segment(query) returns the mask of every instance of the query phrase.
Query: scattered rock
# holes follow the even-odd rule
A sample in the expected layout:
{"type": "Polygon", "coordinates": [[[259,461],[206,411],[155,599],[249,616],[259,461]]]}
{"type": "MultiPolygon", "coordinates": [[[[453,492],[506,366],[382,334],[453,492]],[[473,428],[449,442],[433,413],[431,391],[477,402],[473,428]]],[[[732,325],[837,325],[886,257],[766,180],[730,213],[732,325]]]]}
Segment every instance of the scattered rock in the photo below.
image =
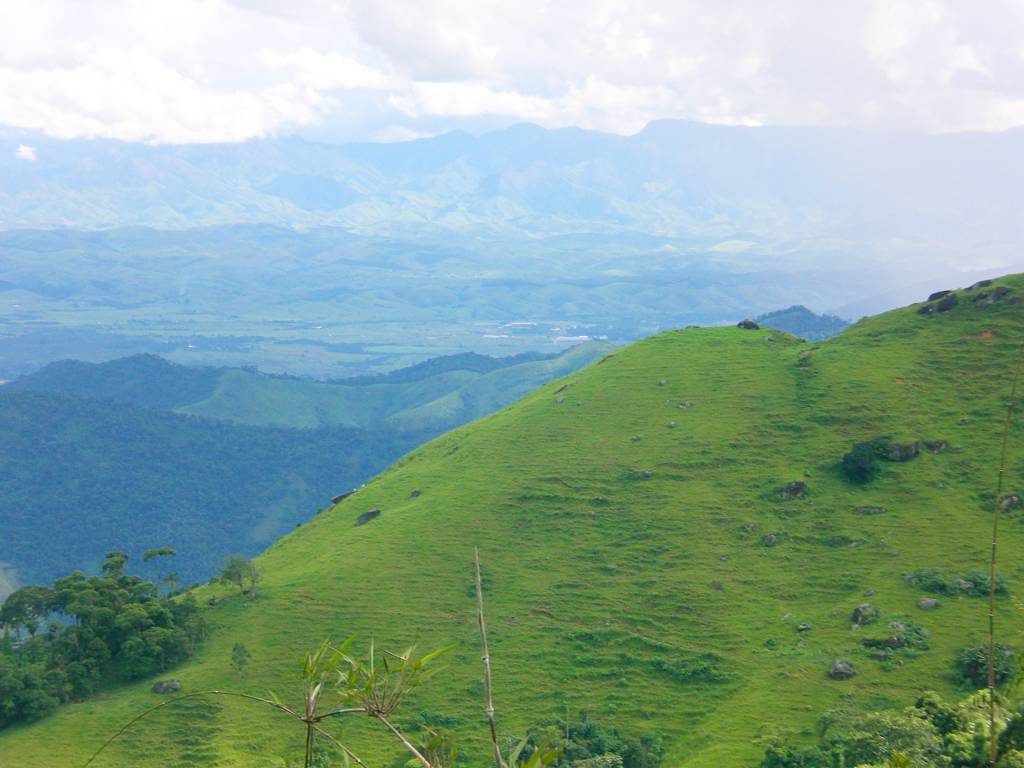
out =
{"type": "Polygon", "coordinates": [[[668,421],[667,427],[671,429],[675,428],[678,424],[674,421],[670,421],[669,423],[668,421]]]}
{"type": "Polygon", "coordinates": [[[973,302],[979,307],[986,307],[993,304],[1013,290],[1005,286],[998,286],[990,292],[983,292],[974,297],[973,302]]]}
{"type": "Polygon", "coordinates": [[[555,394],[559,394],[567,389],[569,385],[568,384],[564,384],[556,390],[555,394]]]}
{"type": "Polygon", "coordinates": [[[976,589],[977,585],[974,581],[962,578],[957,578],[956,585],[960,591],[968,593],[972,592],[976,589]]]}
{"type": "Polygon", "coordinates": [[[775,342],[776,338],[772,335],[768,335],[766,338],[767,343],[768,342],[775,342]]]}
{"type": "Polygon", "coordinates": [[[852,678],[856,673],[854,666],[846,660],[842,659],[835,659],[831,664],[828,675],[832,680],[846,680],[852,678]]]}
{"type": "Polygon", "coordinates": [[[692,403],[688,401],[678,403],[676,407],[680,410],[684,410],[688,409],[692,407],[692,403]]]}
{"type": "Polygon", "coordinates": [[[415,489],[410,492],[410,498],[415,498],[419,497],[422,493],[422,491],[418,488],[415,489]]]}
{"type": "Polygon", "coordinates": [[[948,443],[943,440],[939,440],[935,441],[924,441],[922,444],[925,450],[933,454],[937,454],[945,451],[948,447],[948,443]]]}
{"type": "Polygon", "coordinates": [[[807,485],[801,481],[793,481],[782,488],[779,492],[780,497],[784,500],[802,499],[807,495],[808,489],[807,485]]]}
{"type": "Polygon", "coordinates": [[[950,293],[950,294],[941,299],[936,306],[936,310],[940,313],[945,312],[955,307],[959,302],[958,296],[954,293],[950,293]]]}
{"type": "Polygon", "coordinates": [[[176,693],[180,691],[182,687],[181,683],[175,679],[168,680],[162,680],[155,682],[151,688],[152,692],[157,694],[164,695],[176,693]]]}
{"type": "Polygon", "coordinates": [[[208,605],[212,607],[216,605],[220,602],[220,598],[216,596],[212,596],[207,601],[208,605]]]}
{"type": "Polygon", "coordinates": [[[879,614],[879,610],[874,606],[868,603],[864,603],[856,607],[852,613],[851,618],[851,622],[853,626],[862,626],[872,622],[878,618],[879,614]]]}
{"type": "Polygon", "coordinates": [[[1007,512],[1017,507],[1021,506],[1022,501],[1020,495],[1016,494],[1010,494],[1003,497],[1000,502],[1000,508],[1002,512],[1007,512]]]}
{"type": "Polygon", "coordinates": [[[748,319],[744,319],[737,324],[737,327],[742,329],[755,330],[759,329],[760,327],[757,323],[752,320],[748,319]]]}
{"type": "Polygon", "coordinates": [[[762,538],[762,544],[767,547],[771,547],[775,546],[778,542],[778,536],[773,533],[769,533],[762,538]]]}
{"type": "Polygon", "coordinates": [[[657,384],[659,387],[663,387],[667,384],[667,380],[663,378],[659,380],[657,384]]]}
{"type": "Polygon", "coordinates": [[[723,584],[719,581],[713,581],[709,583],[709,588],[716,591],[723,591],[723,584]]]}
{"type": "Polygon", "coordinates": [[[927,299],[928,303],[945,297],[952,294],[952,290],[940,290],[929,295],[927,299]]]}
{"type": "Polygon", "coordinates": [[[884,448],[884,457],[890,461],[897,462],[903,462],[908,461],[916,457],[919,453],[919,444],[915,442],[903,444],[899,443],[891,443],[884,448]]]}
{"type": "Polygon", "coordinates": [[[561,395],[560,395],[555,398],[556,405],[557,404],[561,404],[565,401],[565,397],[561,395]]]}
{"type": "Polygon", "coordinates": [[[875,515],[887,513],[887,508],[880,506],[859,506],[854,509],[855,513],[863,515],[875,515]]]}
{"type": "Polygon", "coordinates": [[[330,500],[332,504],[336,504],[352,495],[356,492],[356,489],[353,489],[346,492],[333,496],[330,500]]]}
{"type": "Polygon", "coordinates": [[[655,473],[654,472],[653,470],[644,470],[641,474],[645,479],[649,479],[653,477],[655,473]]]}
{"type": "Polygon", "coordinates": [[[939,608],[941,604],[939,600],[934,598],[925,598],[917,601],[917,607],[922,610],[933,610],[939,608]]]}
{"type": "Polygon", "coordinates": [[[356,527],[361,526],[369,522],[378,517],[381,513],[381,509],[371,509],[357,517],[353,526],[356,527]]]}
{"type": "Polygon", "coordinates": [[[986,279],[977,282],[968,287],[966,290],[973,290],[978,288],[987,287],[992,284],[992,279],[986,279]]]}
{"type": "Polygon", "coordinates": [[[935,310],[935,304],[926,304],[917,309],[917,314],[926,316],[934,314],[935,310]]]}
{"type": "Polygon", "coordinates": [[[804,633],[809,631],[813,628],[810,624],[806,623],[801,623],[796,626],[796,631],[799,633],[804,633]]]}
{"type": "Polygon", "coordinates": [[[866,638],[861,641],[863,646],[869,648],[878,648],[897,649],[905,647],[908,641],[907,634],[907,625],[901,622],[893,622],[888,627],[890,635],[884,638],[866,638]]]}
{"type": "Polygon", "coordinates": [[[631,441],[635,443],[641,441],[642,437],[638,434],[634,434],[631,439],[631,441]]]}

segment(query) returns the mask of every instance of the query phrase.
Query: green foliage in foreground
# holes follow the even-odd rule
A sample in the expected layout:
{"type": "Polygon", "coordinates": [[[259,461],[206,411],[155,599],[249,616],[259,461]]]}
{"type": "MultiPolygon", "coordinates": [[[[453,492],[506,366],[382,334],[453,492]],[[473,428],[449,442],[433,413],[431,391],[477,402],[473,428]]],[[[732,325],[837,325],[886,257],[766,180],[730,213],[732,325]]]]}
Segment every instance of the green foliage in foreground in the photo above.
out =
{"type": "Polygon", "coordinates": [[[191,656],[203,633],[203,621],[192,594],[176,600],[159,594],[155,583],[124,573],[126,558],[122,552],[109,553],[101,576],[85,576],[80,571],[56,580],[51,587],[27,586],[11,594],[0,608],[0,624],[5,636],[0,648],[0,728],[41,718],[63,702],[81,700],[95,693],[102,684],[118,680],[133,680],[163,672],[191,656]],[[51,619],[41,633],[40,623],[55,614],[67,617],[72,624],[51,619]]]}
{"type": "MultiPolygon", "coordinates": [[[[912,706],[903,709],[855,714],[841,710],[829,711],[819,722],[820,738],[814,747],[803,747],[777,743],[768,747],[759,768],[834,768],[841,765],[850,768],[894,767],[904,765],[916,768],[970,768],[987,765],[989,756],[989,700],[987,691],[980,691],[965,699],[951,703],[931,691],[921,695],[912,706]]],[[[1011,704],[1001,700],[997,704],[996,727],[999,757],[995,768],[1018,768],[1024,764],[1024,703],[1011,704]]]]}
{"type": "MultiPolygon", "coordinates": [[[[241,641],[249,652],[245,688],[297,696],[289,662],[328,635],[376,636],[383,647],[454,645],[444,685],[427,685],[411,694],[408,712],[426,713],[454,735],[462,754],[485,754],[473,586],[473,546],[481,548],[498,723],[511,734],[582,711],[624,734],[656,734],[662,739],[662,765],[677,768],[756,765],[774,739],[802,748],[815,745],[818,714],[840,708],[852,715],[909,706],[927,689],[948,700],[963,693],[954,662],[961,649],[984,643],[987,625],[985,600],[959,593],[941,596],[937,609],[917,607],[931,596],[904,580],[914,570],[939,567],[952,576],[987,568],[993,495],[1009,378],[1024,332],[1024,279],[1017,275],[996,282],[1013,290],[990,304],[975,288],[947,312],[922,315],[913,307],[862,321],[818,346],[773,331],[707,327],[663,333],[617,351],[591,367],[546,385],[516,404],[421,446],[357,492],[274,544],[254,561],[263,576],[254,600],[221,583],[195,592],[211,635],[174,674],[186,692],[239,686],[230,652],[241,641]],[[885,461],[870,485],[852,485],[836,465],[852,445],[885,434],[903,443],[944,441],[949,448],[905,461],[885,461]],[[884,646],[897,622],[914,631],[912,648],[884,646]],[[866,627],[853,624],[852,612],[865,602],[877,609],[879,617],[866,627]],[[835,659],[847,660],[857,674],[839,681],[827,675],[835,659]],[[371,509],[381,513],[363,526],[354,522],[371,509]]],[[[297,754],[295,740],[273,728],[273,717],[218,700],[202,716],[166,708],[109,749],[95,768],[158,768],[191,762],[204,768],[281,768],[264,755],[297,754]],[[202,749],[183,744],[202,726],[202,749]]],[[[131,715],[158,702],[143,680],[0,735],[0,752],[15,764],[75,768],[131,715]]],[[[1024,574],[1024,525],[1020,506],[1003,513],[999,549],[1007,593],[996,601],[997,642],[1020,649],[1024,635],[1016,603],[1024,574]]],[[[400,753],[357,717],[346,732],[351,748],[378,766],[400,753]]],[[[1018,409],[1012,428],[1004,491],[1019,494],[1024,486],[1024,412],[1018,409]]]]}

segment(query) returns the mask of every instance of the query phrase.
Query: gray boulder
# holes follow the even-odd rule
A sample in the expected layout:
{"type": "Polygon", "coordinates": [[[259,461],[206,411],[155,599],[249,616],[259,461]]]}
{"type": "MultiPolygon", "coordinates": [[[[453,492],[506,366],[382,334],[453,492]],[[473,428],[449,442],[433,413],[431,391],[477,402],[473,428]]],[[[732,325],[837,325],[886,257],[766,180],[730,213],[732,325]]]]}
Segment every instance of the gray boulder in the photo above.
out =
{"type": "Polygon", "coordinates": [[[855,608],[851,615],[851,623],[855,626],[861,626],[870,623],[879,617],[879,610],[874,606],[869,603],[864,603],[855,608]]]}
{"type": "Polygon", "coordinates": [[[934,598],[923,598],[916,603],[917,607],[922,610],[933,610],[939,608],[941,604],[939,600],[934,598]]]}
{"type": "Polygon", "coordinates": [[[807,495],[808,489],[807,485],[801,481],[793,481],[782,488],[779,492],[780,497],[784,500],[790,500],[803,498],[807,495]]]}
{"type": "Polygon", "coordinates": [[[369,522],[378,517],[381,513],[381,509],[371,509],[357,517],[353,527],[361,526],[369,522]]]}
{"type": "Polygon", "coordinates": [[[181,683],[175,679],[171,679],[169,680],[160,680],[153,684],[151,691],[154,693],[162,695],[174,694],[180,691],[182,687],[181,683]]]}
{"type": "Polygon", "coordinates": [[[895,462],[903,462],[911,460],[919,455],[919,443],[893,443],[886,446],[884,455],[887,460],[895,462]]]}
{"type": "Polygon", "coordinates": [[[854,667],[849,661],[842,659],[834,659],[831,664],[828,674],[831,679],[836,680],[846,680],[852,678],[857,673],[854,667]]]}
{"type": "Polygon", "coordinates": [[[1021,497],[1017,494],[1010,494],[1003,497],[1000,502],[1000,509],[1004,512],[1008,512],[1013,509],[1021,506],[1021,497]]]}
{"type": "Polygon", "coordinates": [[[755,330],[759,329],[760,327],[757,323],[752,320],[748,319],[744,319],[737,324],[737,327],[742,329],[755,330]]]}

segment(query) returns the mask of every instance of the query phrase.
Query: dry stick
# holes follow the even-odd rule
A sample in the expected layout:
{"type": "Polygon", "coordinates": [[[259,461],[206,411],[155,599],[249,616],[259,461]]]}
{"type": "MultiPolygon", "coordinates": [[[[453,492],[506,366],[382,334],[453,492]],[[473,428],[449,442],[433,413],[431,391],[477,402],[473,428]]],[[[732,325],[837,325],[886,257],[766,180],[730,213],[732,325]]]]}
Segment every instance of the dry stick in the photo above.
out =
{"type": "Polygon", "coordinates": [[[991,551],[989,576],[988,639],[988,664],[989,720],[989,765],[994,766],[997,759],[997,743],[995,727],[996,712],[995,695],[995,669],[994,665],[995,645],[995,632],[994,628],[995,612],[996,577],[998,526],[1001,510],[1002,493],[1008,441],[1019,378],[1024,357],[1024,343],[1019,348],[1017,363],[1012,381],[1009,401],[1003,431],[995,499],[993,503],[991,551]]]}
{"type": "MultiPolygon", "coordinates": [[[[363,768],[367,768],[364,762],[350,749],[328,732],[314,724],[312,727],[317,732],[331,741],[363,768]]],[[[360,709],[355,711],[364,711],[360,709]]]]}
{"type": "Polygon", "coordinates": [[[266,704],[299,719],[303,719],[296,712],[284,705],[271,700],[243,693],[214,690],[186,694],[172,698],[146,710],[133,718],[101,745],[88,759],[81,768],[87,768],[99,754],[137,722],[158,710],[171,704],[194,697],[208,695],[215,695],[234,696],[266,704]]]}
{"type": "Polygon", "coordinates": [[[403,744],[422,764],[426,768],[433,768],[430,762],[411,744],[406,737],[381,714],[373,715],[382,722],[403,744]]]}
{"type": "Polygon", "coordinates": [[[486,633],[481,573],[480,567],[479,550],[475,547],[475,568],[478,623],[482,646],[482,661],[484,669],[484,688],[486,704],[486,713],[488,718],[496,768],[504,768],[504,763],[498,741],[492,695],[492,684],[489,652],[486,633]]]}

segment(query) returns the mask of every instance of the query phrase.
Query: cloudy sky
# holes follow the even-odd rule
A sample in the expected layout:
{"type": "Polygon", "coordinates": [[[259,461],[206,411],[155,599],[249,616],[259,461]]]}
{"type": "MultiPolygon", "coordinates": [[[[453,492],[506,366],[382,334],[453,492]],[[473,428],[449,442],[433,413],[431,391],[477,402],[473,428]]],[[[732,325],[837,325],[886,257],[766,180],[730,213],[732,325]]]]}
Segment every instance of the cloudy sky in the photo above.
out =
{"type": "Polygon", "coordinates": [[[636,132],[654,118],[673,117],[732,124],[802,124],[933,131],[1000,130],[1024,124],[1024,4],[1018,0],[806,0],[553,0],[351,0],[186,0],[139,2],[88,0],[0,0],[0,124],[43,131],[54,137],[107,137],[146,142],[216,142],[292,133],[323,140],[398,140],[459,128],[476,131],[525,120],[551,127],[572,125],[622,133],[636,132]]]}

